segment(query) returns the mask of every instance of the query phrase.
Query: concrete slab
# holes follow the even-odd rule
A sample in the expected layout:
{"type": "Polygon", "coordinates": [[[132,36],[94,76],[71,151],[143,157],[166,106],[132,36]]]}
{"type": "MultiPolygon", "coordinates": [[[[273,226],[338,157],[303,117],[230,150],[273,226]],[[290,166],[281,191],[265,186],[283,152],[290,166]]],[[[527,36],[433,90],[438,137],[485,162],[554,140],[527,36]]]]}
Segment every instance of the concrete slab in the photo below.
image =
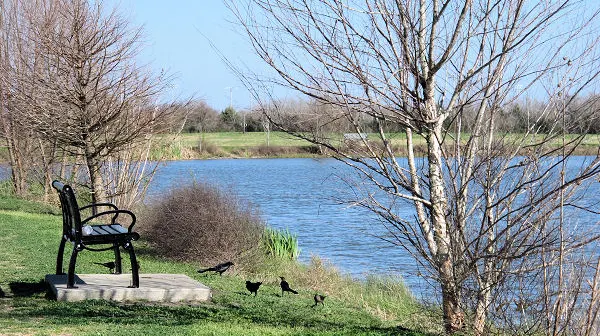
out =
{"type": "Polygon", "coordinates": [[[138,301],[161,302],[198,302],[211,300],[212,294],[210,288],[183,274],[140,274],[140,288],[128,288],[131,283],[131,274],[77,274],[75,278],[75,284],[78,288],[66,289],[67,275],[46,275],[46,280],[58,301],[79,301],[91,299],[99,299],[115,301],[138,301]]]}

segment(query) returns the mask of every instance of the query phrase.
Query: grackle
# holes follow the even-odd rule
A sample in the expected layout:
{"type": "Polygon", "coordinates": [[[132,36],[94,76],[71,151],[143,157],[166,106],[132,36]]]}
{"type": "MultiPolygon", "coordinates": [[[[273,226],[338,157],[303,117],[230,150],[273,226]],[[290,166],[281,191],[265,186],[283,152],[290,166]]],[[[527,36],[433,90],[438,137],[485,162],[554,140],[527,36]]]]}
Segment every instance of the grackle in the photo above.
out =
{"type": "Polygon", "coordinates": [[[318,294],[315,294],[314,297],[315,304],[311,307],[316,307],[320,302],[324,307],[324,301],[326,297],[326,296],[318,294]]]}
{"type": "Polygon", "coordinates": [[[282,298],[285,291],[290,292],[296,294],[298,294],[298,292],[290,288],[289,284],[285,279],[284,277],[280,277],[281,280],[280,285],[280,286],[282,290],[282,298]]]}
{"type": "Polygon", "coordinates": [[[115,262],[110,261],[112,262],[108,262],[102,263],[94,262],[95,264],[103,266],[109,269],[111,274],[116,266],[115,262]]]}
{"type": "Polygon", "coordinates": [[[246,286],[247,290],[249,290],[251,294],[254,293],[256,298],[258,289],[262,283],[263,282],[255,282],[255,283],[248,281],[246,281],[246,286]]]}
{"type": "Polygon", "coordinates": [[[198,273],[202,273],[210,271],[213,271],[219,273],[222,277],[222,273],[226,271],[232,266],[235,264],[229,260],[228,262],[222,263],[210,268],[198,270],[198,273]]]}

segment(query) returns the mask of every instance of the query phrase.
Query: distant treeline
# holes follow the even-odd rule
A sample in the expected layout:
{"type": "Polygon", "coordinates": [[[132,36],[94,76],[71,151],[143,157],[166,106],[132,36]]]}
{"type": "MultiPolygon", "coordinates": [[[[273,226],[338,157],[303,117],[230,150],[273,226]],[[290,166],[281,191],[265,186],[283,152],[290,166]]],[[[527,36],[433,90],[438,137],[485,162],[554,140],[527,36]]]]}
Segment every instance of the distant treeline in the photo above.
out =
{"type": "MultiPolygon", "coordinates": [[[[566,133],[580,133],[600,134],[600,105],[598,101],[600,96],[594,95],[589,95],[570,104],[560,101],[550,104],[544,102],[528,99],[516,102],[504,107],[496,109],[498,115],[495,119],[496,129],[507,132],[524,133],[528,130],[535,131],[539,133],[562,132],[563,123],[566,133]]],[[[255,132],[278,129],[265,118],[260,108],[239,111],[230,106],[221,112],[202,101],[197,101],[184,108],[185,116],[183,131],[188,133],[209,132],[222,132],[237,131],[255,132]]],[[[335,122],[320,125],[319,115],[340,113],[339,107],[324,104],[314,101],[288,99],[277,103],[276,108],[277,123],[289,130],[297,132],[312,132],[316,131],[341,133],[354,132],[354,128],[346,118],[340,118],[335,122]]],[[[462,121],[452,117],[447,119],[446,128],[450,131],[459,125],[463,131],[470,132],[467,126],[473,124],[470,119],[477,118],[477,111],[466,106],[466,111],[461,111],[462,121]]],[[[377,132],[376,121],[371,117],[366,117],[357,112],[357,117],[364,132],[377,132]]],[[[384,129],[389,132],[398,132],[405,131],[394,122],[378,121],[384,124],[384,129]]],[[[449,111],[451,116],[460,111],[449,111]]]]}

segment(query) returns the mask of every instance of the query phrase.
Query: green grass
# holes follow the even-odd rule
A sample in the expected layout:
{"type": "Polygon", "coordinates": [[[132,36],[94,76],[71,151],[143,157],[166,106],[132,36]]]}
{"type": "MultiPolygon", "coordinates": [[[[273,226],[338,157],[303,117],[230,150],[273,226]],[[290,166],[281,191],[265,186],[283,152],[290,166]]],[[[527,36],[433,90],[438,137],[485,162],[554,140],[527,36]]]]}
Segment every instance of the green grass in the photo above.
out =
{"type": "MultiPolygon", "coordinates": [[[[201,304],[171,304],[117,303],[105,301],[87,301],[74,303],[58,302],[48,298],[42,280],[46,274],[53,273],[60,232],[61,216],[38,213],[40,205],[11,198],[0,199],[0,207],[12,209],[0,211],[0,288],[8,294],[0,300],[0,330],[2,335],[54,335],[58,334],[99,335],[353,335],[428,335],[415,330],[439,330],[439,320],[430,318],[427,312],[412,300],[401,283],[396,280],[371,278],[364,283],[353,282],[341,277],[318,261],[308,266],[292,262],[269,262],[260,273],[248,274],[229,272],[222,276],[197,274],[198,265],[173,262],[161,259],[141,241],[136,244],[142,273],[180,273],[189,275],[212,288],[214,293],[213,302],[201,304]],[[300,294],[281,297],[276,275],[283,275],[299,290],[300,294]],[[244,285],[246,279],[264,281],[257,297],[248,295],[244,285]],[[312,308],[314,292],[326,293],[328,297],[324,307],[312,308]]],[[[113,253],[83,251],[78,259],[77,273],[104,273],[106,269],[92,263],[111,260],[113,253]]]]}
{"type": "MultiPolygon", "coordinates": [[[[198,133],[190,133],[179,135],[183,145],[188,146],[197,146],[201,139],[214,144],[224,149],[228,150],[267,145],[267,140],[266,133],[262,132],[249,132],[245,133],[239,132],[219,132],[215,133],[206,133],[202,134],[198,133]]],[[[288,147],[309,146],[309,142],[295,138],[283,132],[271,132],[270,136],[269,145],[274,146],[284,146],[288,147]]]]}
{"type": "Polygon", "coordinates": [[[294,260],[298,258],[300,251],[298,245],[297,236],[290,233],[289,230],[279,230],[267,227],[264,232],[263,237],[266,249],[271,256],[289,260],[294,260]]]}
{"type": "MultiPolygon", "coordinates": [[[[269,147],[267,147],[267,139],[265,132],[218,132],[216,133],[192,133],[182,134],[169,139],[164,146],[154,150],[158,154],[165,154],[168,159],[180,159],[222,157],[312,157],[318,156],[313,145],[307,141],[296,138],[282,132],[271,132],[270,136],[269,147]],[[197,153],[201,140],[204,148],[213,148],[209,153],[197,153]]],[[[600,143],[600,135],[587,135],[576,151],[577,154],[586,155],[595,154],[600,143]]],[[[399,133],[387,133],[386,135],[391,144],[396,150],[398,155],[405,155],[406,133],[399,133]]],[[[419,135],[413,136],[413,142],[418,152],[425,149],[425,140],[419,135]]],[[[509,145],[524,135],[516,134],[498,135],[499,140],[502,136],[509,145]]],[[[326,135],[335,143],[343,144],[343,133],[338,133],[326,135]]],[[[529,136],[532,143],[543,139],[545,135],[540,134],[529,136]]],[[[372,133],[367,135],[373,143],[379,142],[378,134],[372,133]]],[[[548,145],[556,147],[562,142],[560,137],[552,140],[548,145]]],[[[454,140],[448,136],[445,141],[446,146],[452,146],[454,140]]],[[[466,142],[471,134],[462,133],[462,141],[466,142]]],[[[576,137],[576,134],[566,134],[567,141],[576,137]]],[[[163,139],[167,140],[166,134],[163,139]]]]}

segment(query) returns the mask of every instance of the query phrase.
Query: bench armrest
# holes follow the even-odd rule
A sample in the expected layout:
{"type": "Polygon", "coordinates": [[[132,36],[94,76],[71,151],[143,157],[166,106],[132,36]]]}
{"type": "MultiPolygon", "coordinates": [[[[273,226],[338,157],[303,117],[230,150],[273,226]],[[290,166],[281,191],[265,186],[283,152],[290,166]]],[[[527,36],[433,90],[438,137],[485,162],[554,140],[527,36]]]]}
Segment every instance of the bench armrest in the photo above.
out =
{"type": "Polygon", "coordinates": [[[106,215],[115,214],[112,218],[111,224],[115,224],[115,220],[119,214],[123,213],[128,215],[131,217],[132,221],[128,228],[128,232],[131,233],[136,222],[136,216],[131,211],[127,210],[110,210],[108,211],[100,212],[81,221],[82,226],[88,222],[89,221],[96,218],[106,215]]]}
{"type": "MultiPolygon", "coordinates": [[[[83,210],[95,207],[108,207],[112,209],[113,210],[119,210],[117,206],[111,203],[92,203],[94,204],[89,204],[85,206],[79,208],[80,213],[83,210]]],[[[119,213],[116,213],[111,220],[111,223],[113,223],[117,220],[118,214],[119,213]]]]}
{"type": "Polygon", "coordinates": [[[93,206],[99,207],[104,206],[112,208],[114,210],[119,210],[117,206],[111,203],[96,203],[92,204],[89,204],[85,206],[79,208],[79,211],[81,211],[88,208],[95,207],[93,206]]]}

